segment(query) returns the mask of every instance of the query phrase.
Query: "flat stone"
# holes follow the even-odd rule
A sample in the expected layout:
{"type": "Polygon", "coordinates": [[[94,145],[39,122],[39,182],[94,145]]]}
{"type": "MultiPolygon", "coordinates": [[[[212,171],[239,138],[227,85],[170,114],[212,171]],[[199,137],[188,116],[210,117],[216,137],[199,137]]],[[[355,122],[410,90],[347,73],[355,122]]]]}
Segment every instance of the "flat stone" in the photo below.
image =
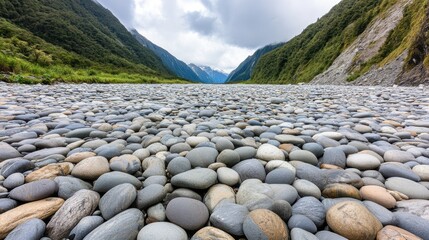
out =
{"type": "Polygon", "coordinates": [[[41,159],[57,154],[61,155],[66,156],[70,149],[66,147],[59,147],[55,148],[51,148],[39,150],[28,154],[24,156],[24,159],[31,160],[36,160],[41,159]]]}
{"type": "Polygon", "coordinates": [[[18,240],[22,239],[29,240],[39,240],[42,238],[45,231],[46,226],[45,222],[41,220],[36,218],[32,218],[22,223],[9,233],[5,239],[6,240],[18,240]]]}
{"type": "Polygon", "coordinates": [[[395,211],[398,212],[404,212],[411,213],[415,215],[419,216],[427,220],[429,220],[429,200],[421,200],[418,199],[414,200],[409,200],[397,201],[395,211]]]}
{"type": "Polygon", "coordinates": [[[348,184],[335,183],[333,184],[329,184],[323,189],[322,194],[324,197],[329,198],[338,198],[345,197],[354,198],[360,200],[361,198],[360,194],[358,189],[348,184]]]}
{"type": "Polygon", "coordinates": [[[10,210],[14,208],[19,205],[18,204],[17,201],[13,200],[14,199],[4,198],[0,198],[0,214],[1,214],[10,210]]]}
{"type": "Polygon", "coordinates": [[[280,134],[282,135],[277,135],[276,134],[275,139],[281,143],[288,143],[296,145],[304,144],[305,142],[302,138],[291,135],[290,135],[280,134]]]}
{"type": "Polygon", "coordinates": [[[230,187],[226,185],[222,184],[216,184],[209,188],[209,189],[205,195],[203,201],[206,205],[211,213],[220,202],[224,202],[235,203],[235,194],[234,190],[230,187]]]}
{"type": "Polygon", "coordinates": [[[234,240],[234,239],[232,236],[225,232],[219,229],[212,227],[204,227],[198,231],[192,236],[191,240],[204,240],[211,239],[234,240]]]}
{"type": "Polygon", "coordinates": [[[396,213],[394,213],[394,214],[396,221],[396,226],[405,230],[423,239],[427,239],[429,235],[429,228],[426,226],[429,226],[429,220],[424,219],[416,215],[410,213],[398,212],[396,213]]]}
{"type": "Polygon", "coordinates": [[[60,198],[47,198],[42,200],[32,202],[21,205],[0,215],[0,238],[4,238],[14,229],[19,225],[30,219],[37,218],[42,220],[47,218],[54,214],[62,205],[64,202],[64,200],[60,198]]]}
{"type": "Polygon", "coordinates": [[[78,163],[73,169],[71,174],[76,177],[86,180],[95,180],[99,177],[105,173],[109,172],[110,170],[109,164],[106,158],[98,156],[97,157],[93,157],[87,158],[78,163]]]}
{"type": "Polygon", "coordinates": [[[81,240],[93,230],[99,226],[104,222],[104,219],[100,216],[87,216],[82,218],[79,222],[70,232],[69,240],[73,237],[73,240],[81,240]]]}
{"type": "Polygon", "coordinates": [[[337,233],[351,240],[370,239],[375,239],[378,231],[382,229],[382,224],[371,214],[363,205],[353,202],[347,201],[345,202],[339,203],[330,208],[327,212],[326,217],[327,222],[330,228],[337,233]]]}
{"type": "Polygon", "coordinates": [[[285,160],[285,156],[282,151],[278,148],[270,144],[262,144],[258,149],[256,154],[256,158],[267,161],[274,160],[285,160]]]}
{"type": "Polygon", "coordinates": [[[396,204],[396,201],[390,193],[388,193],[386,189],[378,186],[363,186],[360,190],[360,194],[363,199],[365,200],[369,200],[379,204],[389,209],[394,208],[396,204]]]}
{"type": "Polygon", "coordinates": [[[290,161],[299,161],[307,163],[312,165],[316,165],[318,164],[318,160],[317,158],[312,152],[304,150],[295,150],[290,153],[289,156],[290,161]]]}
{"type": "Polygon", "coordinates": [[[0,162],[5,160],[10,159],[17,158],[22,156],[20,152],[13,147],[9,145],[10,144],[4,142],[0,142],[0,147],[1,151],[0,152],[0,162]]]}
{"type": "Polygon", "coordinates": [[[26,182],[31,182],[43,179],[47,179],[54,180],[56,177],[61,176],[65,176],[70,174],[73,168],[74,167],[72,163],[63,162],[65,163],[52,164],[48,165],[37,170],[32,172],[25,177],[26,182]]]}
{"type": "Polygon", "coordinates": [[[324,205],[317,199],[313,197],[303,197],[298,200],[292,207],[292,211],[293,215],[297,215],[297,214],[306,216],[310,219],[315,223],[317,227],[322,227],[325,221],[325,217],[326,213],[324,205]]]}
{"type": "MultiPolygon", "coordinates": [[[[321,160],[321,163],[325,164],[329,164],[341,167],[341,168],[345,168],[346,166],[346,155],[343,150],[342,151],[339,147],[336,147],[332,148],[328,148],[324,149],[324,152],[322,152],[323,156],[321,160]]],[[[320,146],[319,144],[316,145],[320,146]]]]}
{"type": "Polygon", "coordinates": [[[129,183],[133,185],[136,189],[140,189],[142,186],[142,182],[140,181],[135,177],[129,174],[115,171],[116,172],[109,172],[102,175],[94,182],[93,190],[98,192],[100,193],[104,193],[116,186],[125,183],[129,183]]]}
{"type": "Polygon", "coordinates": [[[12,189],[19,186],[23,185],[25,181],[24,175],[21,173],[16,173],[12,174],[5,179],[3,183],[3,186],[9,189],[12,189]]]}
{"type": "Polygon", "coordinates": [[[215,162],[218,155],[218,151],[216,149],[208,147],[200,147],[192,150],[187,153],[186,157],[190,162],[193,168],[198,167],[206,168],[211,164],[215,162]]]}
{"type": "Polygon", "coordinates": [[[421,181],[429,181],[429,165],[417,165],[412,168],[412,171],[418,175],[420,177],[421,181]]]}
{"type": "Polygon", "coordinates": [[[399,162],[403,163],[416,160],[415,159],[415,158],[411,153],[403,151],[397,150],[389,150],[384,153],[384,160],[387,162],[399,162]]]}
{"type": "Polygon", "coordinates": [[[236,152],[230,149],[225,149],[227,150],[223,150],[217,157],[216,161],[222,163],[223,163],[229,167],[231,167],[235,165],[240,162],[240,155],[236,152]]]}
{"type": "Polygon", "coordinates": [[[380,165],[380,161],[375,157],[368,154],[358,153],[356,154],[352,154],[347,157],[347,166],[349,167],[356,168],[363,171],[366,170],[377,169],[380,165]]]}
{"type": "Polygon", "coordinates": [[[243,230],[245,235],[248,240],[267,239],[289,239],[288,229],[286,225],[283,220],[270,210],[262,209],[258,209],[249,213],[245,219],[243,226],[243,230]]]}
{"type": "Polygon", "coordinates": [[[224,167],[222,167],[217,169],[218,181],[223,184],[225,184],[229,186],[233,186],[237,185],[240,181],[240,177],[238,173],[234,170],[230,168],[224,167]]]}
{"type": "Polygon", "coordinates": [[[394,162],[389,162],[391,163],[385,163],[380,166],[379,171],[383,176],[384,178],[397,177],[405,178],[413,181],[418,182],[421,180],[420,177],[407,166],[403,164],[394,162]]]}
{"type": "Polygon", "coordinates": [[[6,178],[12,174],[15,173],[22,173],[28,170],[30,170],[34,168],[35,167],[34,163],[24,159],[19,159],[17,160],[13,160],[9,161],[2,167],[0,171],[0,175],[1,175],[6,178]]]}
{"type": "Polygon", "coordinates": [[[388,240],[397,239],[416,240],[421,240],[421,238],[403,229],[399,228],[398,227],[389,225],[390,226],[386,226],[378,232],[377,236],[377,240],[388,240]]]}
{"type": "Polygon", "coordinates": [[[54,179],[58,186],[58,196],[64,199],[68,199],[69,198],[75,193],[80,190],[85,189],[91,189],[92,185],[84,181],[74,177],[70,176],[59,176],[54,179]]]}
{"type": "Polygon", "coordinates": [[[44,179],[28,183],[15,188],[10,192],[9,197],[16,200],[26,202],[30,202],[38,200],[49,197],[53,195],[58,191],[58,187],[57,183],[52,180],[44,179]]]}
{"type": "Polygon", "coordinates": [[[99,194],[93,191],[87,190],[81,190],[76,192],[73,196],[66,200],[59,210],[56,212],[47,225],[46,228],[47,235],[52,239],[59,239],[66,238],[69,234],[72,229],[76,226],[83,217],[90,215],[94,212],[97,207],[100,198],[99,194]]]}
{"type": "Polygon", "coordinates": [[[184,229],[174,224],[167,222],[159,222],[157,223],[152,223],[148,225],[147,225],[141,229],[137,237],[137,240],[161,240],[168,239],[187,240],[188,238],[187,234],[184,229]]]}
{"type": "Polygon", "coordinates": [[[243,223],[246,217],[249,213],[246,207],[233,203],[227,202],[223,202],[217,206],[213,212],[210,217],[210,221],[213,226],[223,230],[228,233],[236,236],[240,236],[244,235],[243,228],[243,223]]]}
{"type": "Polygon", "coordinates": [[[76,164],[83,160],[87,158],[94,157],[96,156],[96,153],[92,152],[77,152],[67,157],[64,161],[66,162],[70,162],[76,164]]]}
{"type": "Polygon", "coordinates": [[[194,231],[200,229],[204,226],[209,218],[209,212],[206,206],[201,202],[194,199],[179,197],[175,198],[169,202],[166,209],[166,213],[167,217],[171,222],[176,224],[186,230],[194,231]]]}
{"type": "Polygon", "coordinates": [[[135,173],[141,169],[141,161],[135,156],[130,154],[126,154],[116,157],[114,157],[109,161],[110,165],[110,169],[113,171],[118,171],[125,172],[130,174],[134,174],[135,173]]]}
{"type": "Polygon", "coordinates": [[[154,184],[147,186],[137,192],[137,197],[136,201],[137,203],[137,207],[142,210],[157,204],[161,202],[165,197],[166,193],[163,186],[158,184],[154,184]]]}
{"type": "Polygon", "coordinates": [[[324,230],[324,231],[317,232],[315,236],[320,240],[347,240],[347,238],[345,238],[335,233],[328,231],[324,230]]]}
{"type": "Polygon", "coordinates": [[[415,182],[408,179],[397,177],[393,177],[386,180],[385,185],[387,189],[397,191],[402,193],[412,199],[424,199],[428,200],[429,198],[429,191],[427,188],[420,184],[415,182]]]}
{"type": "Polygon", "coordinates": [[[120,213],[115,216],[106,222],[102,224],[89,233],[83,240],[102,239],[112,239],[131,240],[135,240],[140,230],[144,225],[144,218],[143,214],[139,209],[131,208],[120,213]]]}
{"type": "Polygon", "coordinates": [[[215,184],[217,180],[217,176],[216,172],[210,169],[205,168],[201,168],[199,169],[194,169],[178,174],[171,178],[171,182],[174,186],[195,189],[207,189],[211,186],[215,184]]]}
{"type": "Polygon", "coordinates": [[[317,232],[317,228],[313,221],[307,217],[303,215],[298,214],[294,214],[289,220],[287,224],[288,227],[292,229],[297,228],[302,229],[311,233],[315,233],[317,232]]]}
{"type": "Polygon", "coordinates": [[[258,179],[262,181],[264,181],[266,176],[265,170],[261,162],[255,159],[248,159],[250,160],[246,160],[242,161],[234,166],[232,169],[238,173],[242,182],[248,179],[258,179]]]}
{"type": "Polygon", "coordinates": [[[132,184],[128,183],[124,183],[116,186],[111,189],[105,193],[102,197],[99,202],[99,208],[104,219],[109,220],[117,214],[129,208],[136,198],[137,193],[135,188],[132,184]]]}
{"type": "Polygon", "coordinates": [[[307,231],[300,228],[293,228],[290,233],[291,237],[291,239],[298,239],[315,240],[319,240],[315,235],[307,231]]]}
{"type": "Polygon", "coordinates": [[[381,222],[383,226],[390,225],[394,225],[396,221],[392,212],[386,208],[376,203],[371,201],[366,200],[362,202],[368,210],[381,222]]]}
{"type": "Polygon", "coordinates": [[[289,169],[287,168],[278,168],[271,171],[266,175],[265,182],[271,184],[292,184],[295,180],[295,173],[289,169]]]}
{"type": "Polygon", "coordinates": [[[293,182],[293,186],[297,191],[300,197],[312,196],[318,199],[321,197],[321,192],[319,188],[313,183],[304,179],[298,179],[293,182]]]}

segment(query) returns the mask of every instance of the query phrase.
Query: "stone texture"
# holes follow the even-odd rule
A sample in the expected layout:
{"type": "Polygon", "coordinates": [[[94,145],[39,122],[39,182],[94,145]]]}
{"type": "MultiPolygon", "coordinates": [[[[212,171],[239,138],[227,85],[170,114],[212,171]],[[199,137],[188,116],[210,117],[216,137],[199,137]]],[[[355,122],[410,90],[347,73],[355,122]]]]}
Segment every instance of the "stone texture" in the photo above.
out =
{"type": "Polygon", "coordinates": [[[32,172],[25,177],[26,182],[31,182],[43,179],[49,179],[53,180],[58,176],[66,176],[70,174],[74,166],[70,163],[60,163],[56,164],[51,164],[42,168],[32,172]]]}
{"type": "Polygon", "coordinates": [[[99,156],[97,157],[93,157],[87,158],[79,162],[73,169],[71,174],[76,177],[86,180],[95,180],[99,177],[105,173],[109,172],[110,170],[109,164],[106,158],[99,156]]]}
{"type": "Polygon", "coordinates": [[[199,229],[205,225],[209,217],[209,212],[206,206],[202,202],[189,198],[179,197],[175,198],[169,202],[166,209],[166,213],[167,217],[171,222],[176,224],[186,230],[194,231],[199,229]]]}
{"type": "Polygon", "coordinates": [[[262,209],[258,209],[249,213],[245,220],[243,224],[243,230],[245,235],[248,240],[267,239],[288,239],[289,235],[287,227],[283,220],[270,210],[262,209]]]}

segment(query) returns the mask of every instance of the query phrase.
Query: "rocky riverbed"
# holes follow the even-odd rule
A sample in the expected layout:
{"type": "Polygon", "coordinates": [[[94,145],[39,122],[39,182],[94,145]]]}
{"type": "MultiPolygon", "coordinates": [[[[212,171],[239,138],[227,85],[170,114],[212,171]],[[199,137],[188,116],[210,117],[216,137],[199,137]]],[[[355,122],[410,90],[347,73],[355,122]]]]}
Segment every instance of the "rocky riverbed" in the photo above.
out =
{"type": "Polygon", "coordinates": [[[223,86],[189,85],[76,85],[31,86],[0,83],[0,239],[125,239],[151,240],[164,239],[319,239],[324,240],[357,239],[429,239],[429,91],[424,88],[400,88],[317,86],[258,86],[236,85],[223,86]]]}

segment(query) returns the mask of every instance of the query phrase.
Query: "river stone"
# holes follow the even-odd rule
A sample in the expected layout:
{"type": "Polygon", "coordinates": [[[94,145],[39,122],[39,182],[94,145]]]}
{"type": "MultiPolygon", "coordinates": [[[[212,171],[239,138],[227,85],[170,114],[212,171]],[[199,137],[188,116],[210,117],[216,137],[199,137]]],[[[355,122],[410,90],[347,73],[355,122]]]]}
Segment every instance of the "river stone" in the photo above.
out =
{"type": "Polygon", "coordinates": [[[371,239],[375,239],[378,231],[382,229],[382,225],[376,217],[365,207],[361,204],[349,201],[345,201],[337,204],[330,208],[327,212],[326,216],[326,220],[330,228],[337,233],[351,240],[371,239]]]}
{"type": "Polygon", "coordinates": [[[256,154],[256,158],[267,161],[274,160],[285,160],[285,156],[282,151],[278,148],[270,144],[262,144],[258,149],[256,154]]]}
{"type": "Polygon", "coordinates": [[[322,227],[325,221],[325,217],[326,213],[324,205],[317,199],[313,197],[303,197],[298,200],[292,207],[292,211],[293,215],[297,215],[298,214],[303,215],[307,217],[313,221],[316,225],[318,227],[322,227]]]}
{"type": "Polygon", "coordinates": [[[418,175],[422,181],[429,181],[429,165],[417,165],[412,168],[412,171],[418,175]]]}
{"type": "Polygon", "coordinates": [[[87,137],[89,137],[90,133],[96,129],[90,128],[80,128],[71,131],[65,134],[65,137],[70,138],[79,138],[83,139],[87,137]]]}
{"type": "Polygon", "coordinates": [[[104,219],[100,216],[87,216],[83,218],[79,221],[79,222],[70,232],[69,240],[70,239],[77,240],[81,240],[93,230],[99,226],[104,222],[104,219]]]}
{"type": "Polygon", "coordinates": [[[389,150],[384,153],[384,157],[383,157],[386,162],[398,162],[403,163],[416,160],[415,159],[415,158],[411,153],[403,151],[397,150],[389,150]]]}
{"type": "Polygon", "coordinates": [[[408,179],[397,177],[394,177],[387,179],[385,183],[387,189],[397,191],[402,193],[412,199],[424,199],[428,200],[429,198],[429,191],[427,188],[420,184],[415,182],[408,179]]]}
{"type": "Polygon", "coordinates": [[[371,201],[366,200],[362,202],[368,210],[381,222],[383,226],[395,224],[395,220],[394,216],[392,212],[386,208],[376,203],[371,201]]]}
{"type": "Polygon", "coordinates": [[[55,148],[51,148],[39,150],[35,152],[30,153],[24,156],[24,159],[30,160],[34,160],[43,159],[52,155],[58,154],[61,155],[66,156],[70,149],[66,147],[59,147],[55,148]]]}
{"type": "Polygon", "coordinates": [[[48,198],[41,200],[32,202],[21,205],[0,215],[0,238],[5,238],[8,233],[12,231],[15,227],[28,220],[33,218],[37,218],[43,220],[51,216],[61,207],[64,202],[64,200],[60,198],[48,198]]]}
{"type": "Polygon", "coordinates": [[[97,207],[100,198],[99,194],[93,191],[89,190],[80,190],[71,197],[65,201],[61,208],[56,212],[47,225],[46,228],[47,235],[52,239],[60,239],[65,238],[69,235],[70,231],[74,228],[83,217],[87,216],[92,214],[97,207]]]}
{"type": "Polygon", "coordinates": [[[394,214],[396,221],[396,226],[412,233],[424,239],[428,239],[429,233],[429,220],[424,219],[416,215],[410,213],[400,212],[399,212],[394,213],[394,214]]]}
{"type": "Polygon", "coordinates": [[[328,231],[324,230],[324,231],[317,232],[315,236],[320,240],[347,240],[347,239],[335,233],[328,231]]]}
{"type": "Polygon", "coordinates": [[[188,240],[188,237],[186,232],[180,227],[174,224],[167,222],[159,222],[155,223],[152,223],[148,225],[147,225],[141,229],[137,237],[137,240],[164,240],[168,239],[183,240],[188,240]]]}
{"type": "Polygon", "coordinates": [[[293,186],[301,197],[312,196],[318,199],[321,197],[321,192],[319,188],[313,183],[304,179],[298,179],[293,182],[293,186]]]}
{"type": "Polygon", "coordinates": [[[289,239],[288,229],[286,225],[283,220],[270,210],[262,209],[257,209],[249,213],[245,219],[243,225],[243,230],[245,235],[248,240],[267,239],[289,239]]]}
{"type": "Polygon", "coordinates": [[[221,202],[214,210],[210,217],[210,221],[213,226],[223,230],[230,234],[237,236],[241,236],[244,235],[243,228],[243,224],[244,220],[249,213],[248,209],[244,206],[233,203],[227,202],[221,202]]]}
{"type": "Polygon", "coordinates": [[[92,188],[91,184],[77,178],[70,176],[59,176],[54,179],[54,180],[58,185],[58,196],[64,199],[68,199],[69,198],[76,192],[83,189],[90,189],[92,188]]]}
{"type": "Polygon", "coordinates": [[[104,193],[108,191],[112,188],[123,183],[129,183],[133,185],[136,189],[140,189],[142,186],[142,182],[140,181],[135,177],[129,174],[121,172],[116,171],[114,172],[109,172],[102,175],[94,182],[93,190],[98,192],[100,193],[104,193]]]}
{"type": "Polygon", "coordinates": [[[173,159],[168,163],[167,170],[172,176],[185,172],[192,169],[191,163],[190,162],[187,158],[181,157],[177,157],[173,159]]]}
{"type": "Polygon", "coordinates": [[[99,208],[104,219],[108,220],[112,218],[112,217],[130,207],[136,198],[137,193],[135,187],[131,184],[126,183],[115,186],[103,195],[99,202],[99,208]]]}
{"type": "Polygon", "coordinates": [[[46,198],[55,194],[58,190],[58,186],[56,182],[52,180],[44,179],[28,183],[15,188],[10,192],[9,197],[16,200],[26,202],[30,202],[46,198]]]}
{"type": "Polygon", "coordinates": [[[297,178],[307,180],[315,184],[319,189],[323,189],[324,187],[327,183],[326,174],[322,170],[317,167],[303,162],[297,161],[291,161],[290,164],[294,166],[296,170],[296,174],[297,178]]]}
{"type": "Polygon", "coordinates": [[[323,156],[325,151],[329,149],[324,149],[320,144],[316,143],[305,143],[302,147],[303,150],[306,150],[311,152],[318,158],[323,156]]]}
{"type": "Polygon", "coordinates": [[[360,193],[358,189],[348,184],[334,183],[336,184],[328,184],[324,189],[322,192],[322,195],[327,198],[336,198],[347,197],[354,198],[360,200],[361,198],[360,193]]]}
{"type": "Polygon", "coordinates": [[[319,240],[315,235],[307,231],[300,228],[293,228],[290,233],[291,239],[295,240],[296,239],[314,240],[319,240]]]}
{"type": "Polygon", "coordinates": [[[270,172],[266,175],[265,182],[271,184],[292,184],[295,180],[295,173],[289,169],[285,168],[277,168],[270,172]]]}
{"type": "Polygon", "coordinates": [[[211,164],[215,162],[218,155],[218,151],[216,149],[208,147],[200,147],[192,150],[187,153],[186,157],[190,162],[193,168],[198,167],[206,168],[211,164]]]}
{"type": "Polygon", "coordinates": [[[399,163],[385,163],[380,166],[379,171],[383,176],[385,178],[396,177],[400,177],[408,179],[413,181],[418,182],[420,181],[420,177],[407,166],[403,164],[399,163]]]}
{"type": "Polygon", "coordinates": [[[157,184],[154,184],[147,186],[137,192],[137,197],[136,201],[137,203],[137,207],[140,209],[146,209],[160,202],[165,198],[166,194],[162,185],[157,184]]]}
{"type": "Polygon", "coordinates": [[[220,202],[224,202],[235,203],[235,194],[234,190],[230,187],[226,185],[222,184],[217,184],[210,187],[210,188],[207,192],[204,197],[204,202],[211,213],[220,202]]]}
{"type": "Polygon", "coordinates": [[[4,198],[0,198],[0,214],[1,214],[10,210],[14,208],[18,205],[17,201],[13,200],[14,199],[4,198]]]}
{"type": "Polygon", "coordinates": [[[22,173],[28,170],[34,169],[35,165],[34,163],[24,159],[19,159],[17,160],[11,160],[6,163],[0,170],[0,175],[1,175],[6,178],[12,174],[15,173],[19,172],[22,173]]]}
{"type": "Polygon", "coordinates": [[[395,239],[416,240],[421,240],[421,238],[403,229],[399,228],[395,226],[389,225],[390,226],[386,226],[378,232],[377,236],[377,240],[390,240],[395,239]]]}
{"type": "Polygon", "coordinates": [[[171,182],[174,186],[186,188],[197,189],[206,189],[215,184],[217,180],[217,176],[216,172],[210,169],[204,168],[200,168],[198,169],[194,169],[178,174],[171,178],[171,182]]]}
{"type": "Polygon", "coordinates": [[[131,208],[120,213],[115,216],[106,222],[102,224],[89,233],[84,239],[85,240],[108,239],[135,240],[140,230],[144,225],[144,218],[143,214],[139,209],[131,208]]]}
{"type": "Polygon", "coordinates": [[[240,155],[236,152],[232,150],[228,149],[222,151],[217,157],[216,161],[219,162],[223,163],[229,167],[231,167],[235,165],[240,162],[240,155]]]}
{"type": "Polygon", "coordinates": [[[290,153],[289,156],[290,161],[299,161],[307,163],[312,165],[316,165],[318,164],[318,160],[317,158],[312,152],[304,150],[295,150],[290,153]]]}
{"type": "Polygon", "coordinates": [[[3,186],[9,189],[12,189],[19,186],[23,185],[25,181],[24,175],[21,173],[16,173],[12,174],[5,179],[3,183],[3,186]]]}
{"type": "Polygon", "coordinates": [[[191,240],[213,240],[217,239],[226,240],[234,240],[234,238],[232,236],[225,232],[219,229],[212,227],[205,227],[201,229],[192,236],[191,240]]]}
{"type": "Polygon", "coordinates": [[[317,232],[317,228],[313,221],[307,217],[303,215],[297,214],[293,215],[292,215],[287,224],[289,228],[294,229],[292,228],[297,228],[302,229],[311,233],[315,233],[317,232]]]}
{"type": "Polygon", "coordinates": [[[369,154],[359,153],[355,153],[357,154],[352,154],[347,157],[347,166],[349,167],[356,168],[363,171],[366,170],[377,169],[380,165],[380,161],[375,157],[369,154]]]}
{"type": "Polygon", "coordinates": [[[209,218],[209,212],[206,206],[201,202],[194,199],[187,198],[181,197],[177,197],[179,198],[175,198],[168,203],[166,210],[166,216],[171,222],[176,224],[186,230],[194,231],[199,229],[204,226],[209,218]]]}
{"type": "Polygon", "coordinates": [[[43,179],[49,179],[53,180],[58,176],[65,176],[70,174],[73,168],[74,167],[72,163],[63,162],[65,163],[52,164],[48,165],[30,173],[25,178],[26,182],[31,182],[43,179]]]}
{"type": "Polygon", "coordinates": [[[240,177],[238,173],[234,170],[230,168],[224,167],[222,167],[217,169],[218,181],[223,184],[230,186],[234,186],[238,184],[240,181],[240,177]]]}
{"type": "MultiPolygon", "coordinates": [[[[325,152],[322,151],[323,156],[321,159],[321,163],[325,164],[329,164],[341,167],[341,168],[345,168],[346,164],[346,155],[343,150],[342,151],[339,147],[336,147],[332,148],[328,148],[323,151],[325,152]]],[[[317,146],[321,146],[319,144],[315,143],[317,146]]]]}
{"type": "Polygon", "coordinates": [[[242,161],[234,166],[233,169],[234,170],[238,173],[242,182],[248,179],[258,179],[262,181],[264,181],[266,176],[266,173],[264,168],[260,161],[259,161],[255,159],[248,159],[250,160],[246,160],[242,161]]]}
{"type": "Polygon", "coordinates": [[[360,194],[363,199],[372,201],[381,205],[389,209],[394,208],[396,204],[396,201],[390,193],[388,193],[386,189],[378,186],[363,186],[360,190],[360,194]]]}
{"type": "Polygon", "coordinates": [[[113,157],[109,162],[110,162],[110,169],[113,171],[119,171],[131,174],[133,174],[140,170],[141,166],[141,162],[140,161],[136,156],[130,154],[126,154],[117,157],[113,157]]]}
{"type": "Polygon", "coordinates": [[[32,218],[24,222],[17,226],[14,230],[9,233],[5,239],[6,240],[39,240],[42,238],[45,231],[46,226],[45,222],[41,220],[36,218],[32,218]]]}
{"type": "Polygon", "coordinates": [[[19,153],[15,148],[11,146],[7,143],[3,142],[0,142],[0,150],[1,148],[0,155],[0,162],[5,160],[14,158],[21,157],[20,151],[19,153]]]}
{"type": "Polygon", "coordinates": [[[67,157],[64,161],[66,162],[70,162],[76,164],[83,160],[87,158],[94,157],[96,156],[96,153],[90,152],[76,152],[78,153],[74,153],[67,157]]]}
{"type": "Polygon", "coordinates": [[[427,220],[429,220],[429,200],[419,200],[415,199],[417,200],[408,200],[398,201],[396,205],[395,211],[398,212],[407,212],[421,217],[427,220]]]}
{"type": "Polygon", "coordinates": [[[86,180],[95,180],[99,177],[105,173],[109,172],[110,170],[109,164],[106,158],[99,156],[95,157],[93,157],[87,158],[78,163],[73,169],[71,174],[76,177],[86,180]]]}
{"type": "Polygon", "coordinates": [[[271,209],[275,201],[271,198],[274,194],[274,190],[269,186],[271,185],[262,183],[260,180],[254,179],[249,179],[241,183],[239,190],[236,195],[236,200],[238,204],[246,206],[249,210],[253,210],[262,208],[267,209],[271,209]]]}

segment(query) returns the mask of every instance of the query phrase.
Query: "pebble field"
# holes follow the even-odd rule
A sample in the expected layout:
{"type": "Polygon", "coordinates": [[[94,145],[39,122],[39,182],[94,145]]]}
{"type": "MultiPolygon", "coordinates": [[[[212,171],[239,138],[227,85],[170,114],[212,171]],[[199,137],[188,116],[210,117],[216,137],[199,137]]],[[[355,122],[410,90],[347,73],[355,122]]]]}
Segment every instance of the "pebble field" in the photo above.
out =
{"type": "Polygon", "coordinates": [[[262,239],[275,240],[287,239],[298,240],[429,239],[429,89],[424,87],[406,88],[294,85],[285,86],[243,85],[79,85],[60,84],[48,86],[40,85],[19,85],[0,83],[0,239],[17,240],[62,240],[102,240],[166,240],[262,239]]]}

